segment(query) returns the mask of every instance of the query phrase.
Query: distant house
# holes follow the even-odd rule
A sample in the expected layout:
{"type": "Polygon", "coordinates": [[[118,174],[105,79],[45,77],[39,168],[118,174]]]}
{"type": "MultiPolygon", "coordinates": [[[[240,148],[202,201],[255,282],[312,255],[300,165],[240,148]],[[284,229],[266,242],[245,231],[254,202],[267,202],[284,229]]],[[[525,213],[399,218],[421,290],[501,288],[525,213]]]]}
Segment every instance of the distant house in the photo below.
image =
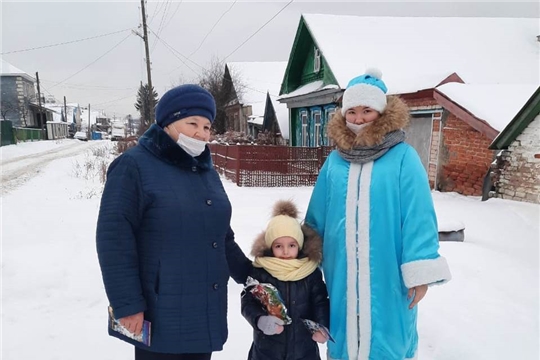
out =
{"type": "Polygon", "coordinates": [[[279,103],[277,99],[280,86],[280,81],[283,76],[286,66],[286,62],[232,62],[226,64],[224,82],[232,84],[233,88],[233,97],[226,109],[228,124],[227,128],[234,131],[243,132],[257,139],[258,133],[266,131],[275,135],[280,143],[285,143],[289,137],[288,120],[288,111],[286,105],[279,103]]]}
{"type": "Polygon", "coordinates": [[[25,72],[19,69],[2,59],[0,73],[0,83],[1,95],[0,108],[2,108],[2,113],[6,120],[10,120],[14,127],[37,128],[42,130],[45,122],[53,120],[53,112],[49,111],[43,107],[40,110],[39,101],[35,88],[35,79],[25,72]]]}
{"type": "Polygon", "coordinates": [[[67,103],[64,107],[64,104],[55,102],[54,103],[48,102],[44,106],[50,109],[55,111],[54,120],[57,121],[67,122],[69,124],[74,124],[77,130],[80,131],[82,126],[81,118],[82,112],[80,105],[77,103],[67,103]]]}
{"type": "Polygon", "coordinates": [[[497,158],[492,167],[492,176],[494,180],[494,192],[491,196],[535,203],[540,203],[540,86],[523,106],[511,121],[498,135],[490,145],[490,149],[499,151],[497,158]]]}
{"type": "MultiPolygon", "coordinates": [[[[411,110],[411,123],[405,130],[408,142],[417,150],[428,174],[431,186],[441,191],[455,191],[469,195],[481,195],[483,182],[495,153],[487,148],[500,130],[480,120],[473,122],[456,115],[451,99],[446,98],[444,85],[450,83],[487,84],[491,83],[537,85],[539,56],[537,36],[540,32],[540,25],[536,19],[477,18],[367,17],[306,14],[301,17],[281,87],[279,100],[289,108],[290,128],[290,145],[295,146],[309,146],[330,145],[326,132],[326,125],[340,104],[343,92],[349,80],[373,66],[382,70],[384,80],[389,89],[389,94],[398,95],[407,102],[411,110]],[[457,163],[467,158],[472,150],[477,154],[458,171],[457,163]],[[460,141],[468,146],[456,146],[460,141]]],[[[492,101],[487,107],[497,106],[497,101],[492,101]]]]}

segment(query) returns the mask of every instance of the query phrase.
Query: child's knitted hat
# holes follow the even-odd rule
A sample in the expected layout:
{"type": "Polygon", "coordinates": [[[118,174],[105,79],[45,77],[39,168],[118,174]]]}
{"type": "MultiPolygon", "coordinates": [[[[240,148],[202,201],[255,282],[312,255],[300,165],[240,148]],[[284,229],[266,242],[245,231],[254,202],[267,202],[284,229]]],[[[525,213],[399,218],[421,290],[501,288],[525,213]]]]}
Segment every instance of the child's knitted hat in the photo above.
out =
{"type": "Polygon", "coordinates": [[[385,110],[387,102],[386,98],[387,88],[383,81],[381,80],[382,74],[380,70],[374,68],[366,69],[366,73],[350,80],[344,93],[342,101],[342,107],[341,111],[343,116],[345,116],[347,110],[359,106],[369,107],[381,113],[385,110]]]}
{"type": "Polygon", "coordinates": [[[271,248],[272,244],[277,238],[287,236],[294,238],[297,242],[301,250],[304,242],[304,235],[302,231],[300,223],[297,219],[298,211],[295,205],[290,201],[281,200],[274,205],[273,216],[267,226],[265,234],[265,242],[267,247],[271,248]]]}

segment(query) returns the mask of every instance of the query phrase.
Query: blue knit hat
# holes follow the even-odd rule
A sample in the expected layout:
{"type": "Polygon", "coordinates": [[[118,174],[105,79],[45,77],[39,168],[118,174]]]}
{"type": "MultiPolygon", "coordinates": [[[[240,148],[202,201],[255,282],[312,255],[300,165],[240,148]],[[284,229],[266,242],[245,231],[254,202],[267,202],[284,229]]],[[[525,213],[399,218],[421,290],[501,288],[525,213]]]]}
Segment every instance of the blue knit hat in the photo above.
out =
{"type": "Polygon", "coordinates": [[[157,105],[155,111],[157,124],[163,128],[176,121],[191,116],[201,116],[207,118],[213,123],[216,115],[216,106],[215,101],[211,93],[198,85],[190,84],[185,84],[176,87],[168,91],[162,96],[157,105]]]}
{"type": "Polygon", "coordinates": [[[342,103],[342,115],[345,116],[346,111],[357,106],[362,106],[369,107],[381,113],[385,110],[387,102],[386,99],[387,87],[381,79],[382,75],[381,71],[375,68],[367,69],[365,74],[359,76],[352,79],[348,84],[343,96],[342,103]]]}

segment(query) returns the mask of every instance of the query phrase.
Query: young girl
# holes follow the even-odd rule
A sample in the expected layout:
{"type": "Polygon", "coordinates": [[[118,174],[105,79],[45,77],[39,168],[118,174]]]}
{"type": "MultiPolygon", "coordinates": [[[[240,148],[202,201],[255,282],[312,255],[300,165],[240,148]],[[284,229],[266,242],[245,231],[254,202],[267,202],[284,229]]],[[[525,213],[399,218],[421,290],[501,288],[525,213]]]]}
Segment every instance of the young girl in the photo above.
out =
{"type": "Polygon", "coordinates": [[[370,71],[351,80],[343,96],[343,105],[328,125],[329,136],[336,142],[337,149],[330,154],[319,174],[307,211],[306,222],[322,235],[324,259],[322,265],[329,292],[331,313],[330,330],[336,341],[328,344],[328,360],[400,360],[417,358],[418,337],[416,328],[417,314],[416,304],[425,296],[429,285],[446,282],[450,279],[450,273],[445,259],[438,254],[438,228],[426,172],[415,150],[404,142],[405,135],[402,129],[406,126],[409,118],[408,108],[399,98],[385,95],[387,90],[379,71],[370,71]]]}
{"type": "Polygon", "coordinates": [[[273,216],[264,232],[258,236],[253,245],[252,254],[255,258],[253,271],[251,277],[262,283],[270,283],[279,290],[292,323],[286,326],[280,318],[269,315],[260,302],[247,290],[242,297],[242,314],[253,327],[253,342],[249,354],[248,360],[320,360],[317,342],[324,343],[329,339],[320,330],[312,335],[301,320],[307,318],[328,328],[329,316],[329,304],[327,291],[318,266],[321,260],[321,238],[308,226],[301,226],[297,219],[298,213],[296,206],[288,201],[278,201],[274,207],[273,216]]]}

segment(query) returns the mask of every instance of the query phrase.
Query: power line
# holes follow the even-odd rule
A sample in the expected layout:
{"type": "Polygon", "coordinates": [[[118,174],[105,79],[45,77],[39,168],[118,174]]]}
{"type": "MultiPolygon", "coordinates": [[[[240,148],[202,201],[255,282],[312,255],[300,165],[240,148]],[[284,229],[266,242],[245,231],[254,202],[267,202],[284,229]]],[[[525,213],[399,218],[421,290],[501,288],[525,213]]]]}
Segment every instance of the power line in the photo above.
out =
{"type": "MultiPolygon", "coordinates": [[[[201,74],[192,69],[188,64],[177,55],[179,55],[183,57],[188,61],[194,64],[199,67],[203,70],[205,71],[209,71],[209,70],[192,60],[187,57],[186,56],[175,49],[158,36],[156,34],[150,27],[147,28],[168,48],[173,54],[176,57],[187,67],[194,73],[199,76],[201,75],[201,74]]],[[[266,94],[267,92],[268,91],[263,91],[245,86],[244,85],[245,88],[261,93],[266,94]]],[[[234,81],[223,78],[227,80],[234,85],[234,81]]],[[[269,94],[272,96],[276,96],[277,95],[269,94]]]]}
{"type": "Polygon", "coordinates": [[[267,25],[283,11],[295,0],[291,0],[283,7],[271,18],[257,30],[251,35],[241,44],[229,54],[225,57],[223,58],[222,62],[223,62],[232,55],[238,50],[253,37],[261,30],[267,25]]]}
{"type": "Polygon", "coordinates": [[[125,41],[131,36],[131,32],[123,39],[106,52],[96,59],[84,67],[80,70],[63,80],[58,83],[57,83],[50,87],[50,89],[51,89],[63,83],[72,78],[92,65],[108,54],[116,48],[125,41]]]}
{"type": "Polygon", "coordinates": [[[0,53],[2,55],[4,55],[14,53],[24,52],[47,48],[64,45],[74,43],[80,42],[84,41],[103,37],[120,33],[130,30],[132,29],[130,28],[122,30],[121,30],[105,34],[95,36],[66,42],[53,44],[37,47],[12,51],[0,53]]]}
{"type": "Polygon", "coordinates": [[[238,0],[235,0],[232,4],[219,18],[214,24],[211,28],[210,30],[204,37],[199,45],[189,56],[190,57],[196,53],[202,46],[207,38],[212,32],[217,25],[226,14],[230,11],[237,1],[238,0]]]}
{"type": "MultiPolygon", "coordinates": [[[[194,61],[190,59],[185,55],[175,49],[170,45],[162,39],[159,36],[152,28],[148,27],[148,28],[154,35],[159,40],[165,45],[170,48],[170,50],[186,59],[186,60],[203,69],[205,68],[194,61]]],[[[180,59],[185,65],[189,67],[182,59],[180,59]]],[[[193,71],[196,73],[193,69],[192,71],[193,71]]]]}
{"type": "Polygon", "coordinates": [[[149,19],[148,23],[151,23],[159,13],[161,9],[165,2],[159,2],[158,6],[157,4],[156,6],[150,20],[149,19]]]}
{"type": "Polygon", "coordinates": [[[178,5],[173,14],[167,23],[164,27],[165,29],[168,26],[173,19],[180,7],[180,6],[183,2],[183,0],[181,0],[178,5]]]}
{"type": "MultiPolygon", "coordinates": [[[[113,91],[130,90],[138,87],[122,87],[124,88],[116,87],[104,86],[96,85],[82,84],[68,83],[64,83],[64,87],[81,90],[96,90],[113,91]]],[[[48,80],[42,79],[41,82],[54,83],[52,84],[59,83],[56,81],[48,80]]]]}
{"type": "MultiPolygon", "coordinates": [[[[163,24],[167,14],[169,5],[170,4],[169,0],[166,1],[165,6],[158,29],[157,34],[158,37],[161,33],[163,24]]],[[[157,42],[155,42],[152,48],[151,53],[153,53],[157,45],[157,42]]]]}
{"type": "Polygon", "coordinates": [[[96,103],[92,105],[95,106],[106,104],[114,103],[131,97],[134,96],[132,93],[130,95],[120,98],[103,102],[99,103],[96,103]]]}
{"type": "Polygon", "coordinates": [[[161,41],[169,51],[187,67],[194,73],[199,76],[201,74],[199,73],[194,70],[183,60],[176,54],[178,54],[190,61],[196,65],[202,68],[202,66],[192,61],[184,55],[179,52],[167,43],[162,39],[150,28],[149,28],[151,32],[155,35],[157,39],[161,41]]]}

